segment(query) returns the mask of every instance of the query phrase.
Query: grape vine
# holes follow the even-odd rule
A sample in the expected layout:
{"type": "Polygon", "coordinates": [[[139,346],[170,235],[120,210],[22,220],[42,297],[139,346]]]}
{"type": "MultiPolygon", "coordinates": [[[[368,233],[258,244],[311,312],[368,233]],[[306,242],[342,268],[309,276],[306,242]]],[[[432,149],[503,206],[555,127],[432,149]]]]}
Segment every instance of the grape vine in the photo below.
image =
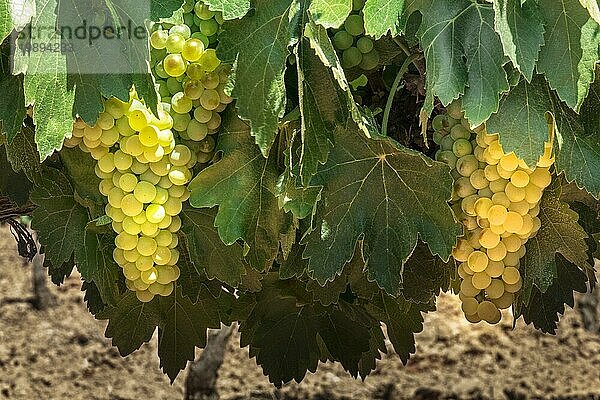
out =
{"type": "MultiPolygon", "coordinates": [[[[523,1],[419,0],[412,1],[330,0],[148,0],[148,7],[102,0],[89,7],[77,1],[30,1],[22,8],[0,3],[0,215],[18,225],[16,211],[29,215],[53,282],[60,284],[77,268],[88,308],[96,318],[108,321],[106,333],[123,356],[137,350],[159,329],[158,352],[164,372],[173,380],[206,342],[206,330],[238,322],[241,340],[275,386],[301,379],[322,361],[337,361],[353,376],[366,378],[386,351],[386,336],[405,364],[416,350],[415,337],[442,292],[457,294],[468,322],[495,324],[518,318],[547,333],[554,333],[566,306],[574,306],[574,293],[594,289],[600,204],[600,80],[595,75],[600,56],[600,26],[593,9],[578,1],[530,0],[523,1]],[[113,34],[106,40],[58,35],[84,23],[113,34]],[[114,34],[127,25],[143,37],[114,34]],[[57,35],[33,37],[49,26],[57,35]]],[[[35,252],[28,240],[24,253],[35,252]]]]}

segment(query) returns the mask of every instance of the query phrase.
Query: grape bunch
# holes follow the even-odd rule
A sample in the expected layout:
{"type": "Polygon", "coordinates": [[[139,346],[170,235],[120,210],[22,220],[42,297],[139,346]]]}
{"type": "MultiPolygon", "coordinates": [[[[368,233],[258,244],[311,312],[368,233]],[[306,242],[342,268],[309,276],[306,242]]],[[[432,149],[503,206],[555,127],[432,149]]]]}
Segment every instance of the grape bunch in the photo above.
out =
{"type": "Polygon", "coordinates": [[[171,294],[180,272],[177,263],[179,258],[177,233],[181,226],[181,220],[178,216],[182,209],[182,203],[188,199],[190,194],[186,186],[193,176],[191,170],[196,162],[193,152],[186,146],[177,142],[172,130],[174,120],[168,112],[169,104],[160,103],[157,118],[133,92],[130,101],[126,103],[114,98],[104,101],[105,111],[100,114],[95,126],[89,126],[79,119],[74,122],[72,135],[64,141],[65,147],[78,147],[91,155],[97,161],[95,172],[100,179],[99,190],[108,200],[105,209],[106,214],[112,219],[112,228],[117,233],[113,257],[123,270],[127,287],[135,292],[140,301],[147,302],[153,299],[155,295],[166,296],[171,294]]]}
{"type": "Polygon", "coordinates": [[[501,321],[501,309],[507,309],[513,304],[514,295],[522,288],[522,278],[519,270],[520,260],[525,254],[525,245],[528,239],[536,235],[541,226],[539,217],[539,204],[543,191],[551,182],[550,168],[554,161],[551,142],[545,143],[545,152],[534,167],[530,167],[513,153],[505,153],[496,134],[488,134],[483,126],[472,131],[461,110],[459,102],[455,101],[447,109],[448,115],[438,115],[433,119],[434,141],[441,146],[435,158],[451,166],[454,179],[453,209],[464,228],[465,233],[453,250],[453,258],[460,263],[458,270],[461,281],[459,296],[462,302],[462,309],[468,321],[475,323],[483,320],[491,324],[501,321]]]}
{"type": "Polygon", "coordinates": [[[150,42],[152,48],[151,63],[161,101],[170,104],[170,113],[173,120],[173,128],[186,145],[193,150],[198,163],[206,164],[213,158],[215,145],[214,134],[218,132],[221,122],[220,114],[233,99],[225,93],[225,86],[229,77],[230,67],[221,63],[214,48],[208,47],[215,44],[223,19],[220,13],[209,11],[208,7],[199,1],[195,3],[193,1],[184,3],[184,24],[172,25],[164,23],[153,27],[150,42]]]}
{"type": "Polygon", "coordinates": [[[366,0],[353,0],[353,10],[340,29],[334,31],[333,42],[334,47],[341,55],[341,64],[344,69],[349,69],[357,67],[365,71],[370,71],[378,66],[380,59],[379,53],[375,47],[372,39],[365,35],[364,22],[362,10],[366,0]]]}

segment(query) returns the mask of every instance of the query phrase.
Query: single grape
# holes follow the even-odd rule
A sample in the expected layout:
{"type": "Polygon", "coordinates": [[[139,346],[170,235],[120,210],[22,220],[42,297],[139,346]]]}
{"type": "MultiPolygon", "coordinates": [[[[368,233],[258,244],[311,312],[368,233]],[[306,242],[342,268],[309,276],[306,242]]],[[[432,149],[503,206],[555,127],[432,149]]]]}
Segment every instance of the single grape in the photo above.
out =
{"type": "Polygon", "coordinates": [[[363,17],[359,14],[350,14],[344,23],[344,29],[351,35],[356,37],[357,36],[364,34],[364,24],[363,17]]]}
{"type": "Polygon", "coordinates": [[[334,35],[333,40],[333,44],[337,50],[342,51],[347,49],[351,47],[353,43],[354,39],[353,36],[344,30],[340,30],[334,35]]]}
{"type": "Polygon", "coordinates": [[[342,67],[346,69],[350,69],[356,67],[361,63],[362,59],[362,53],[355,47],[351,47],[343,51],[342,56],[342,67]]]}

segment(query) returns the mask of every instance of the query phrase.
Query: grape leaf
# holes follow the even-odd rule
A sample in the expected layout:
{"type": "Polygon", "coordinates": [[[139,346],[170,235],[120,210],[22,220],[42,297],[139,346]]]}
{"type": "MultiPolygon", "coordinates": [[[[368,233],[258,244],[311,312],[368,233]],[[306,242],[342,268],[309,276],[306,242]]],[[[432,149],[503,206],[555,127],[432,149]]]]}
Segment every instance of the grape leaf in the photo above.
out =
{"type": "Polygon", "coordinates": [[[600,28],[596,22],[591,19],[586,9],[582,7],[578,0],[542,0],[539,5],[547,27],[544,36],[545,43],[540,52],[537,70],[545,75],[551,87],[556,90],[560,99],[573,109],[577,111],[585,98],[590,84],[593,80],[595,64],[598,59],[598,52],[600,41],[600,28]]]}
{"type": "Polygon", "coordinates": [[[303,290],[301,282],[291,280],[278,282],[276,276],[263,280],[263,291],[251,295],[241,294],[241,302],[251,304],[250,311],[240,322],[241,346],[250,345],[250,357],[256,357],[257,362],[274,385],[279,386],[294,379],[298,382],[302,380],[307,370],[312,372],[316,370],[320,358],[341,361],[345,369],[356,376],[361,358],[370,352],[370,329],[379,322],[367,316],[361,308],[345,303],[325,308],[307,301],[308,294],[303,290]],[[324,354],[319,351],[320,343],[323,347],[324,354]]]}
{"type": "Polygon", "coordinates": [[[600,82],[596,82],[590,86],[590,93],[581,107],[579,116],[553,96],[553,111],[556,121],[556,133],[558,140],[559,151],[556,156],[556,165],[557,171],[564,172],[565,176],[569,182],[575,181],[579,187],[583,187],[595,197],[600,197],[600,157],[600,137],[597,130],[600,125],[600,82]]]}
{"type": "Polygon", "coordinates": [[[543,20],[537,3],[531,0],[524,1],[518,0],[498,0],[493,3],[495,15],[495,28],[499,35],[503,46],[504,52],[510,59],[515,67],[524,75],[527,81],[531,81],[535,65],[538,59],[538,55],[541,47],[544,43],[544,31],[543,20]]]}
{"type": "Polygon", "coordinates": [[[417,33],[426,58],[427,71],[425,112],[428,116],[433,108],[434,96],[438,97],[445,106],[462,94],[462,105],[471,126],[476,126],[486,121],[491,114],[498,109],[499,93],[510,89],[504,68],[504,56],[500,38],[494,29],[494,15],[490,4],[480,4],[466,0],[451,0],[445,1],[423,0],[418,8],[423,15],[421,25],[417,33]]]}
{"type": "Polygon", "coordinates": [[[523,279],[523,287],[520,293],[520,302],[526,306],[530,303],[534,288],[544,294],[555,280],[557,276],[556,254],[560,253],[568,261],[574,264],[584,271],[592,267],[588,262],[588,247],[586,243],[587,234],[577,222],[573,215],[574,213],[567,204],[560,200],[561,188],[559,181],[555,179],[551,185],[544,192],[540,205],[539,217],[541,221],[541,227],[536,236],[529,239],[526,245],[526,254],[521,261],[521,271],[523,279]]]}
{"type": "Polygon", "coordinates": [[[201,301],[195,304],[181,294],[181,290],[177,287],[173,294],[165,298],[159,298],[159,314],[160,318],[158,336],[158,353],[160,360],[160,366],[173,382],[180,370],[184,369],[189,361],[193,361],[195,357],[195,347],[202,348],[206,346],[206,335],[208,327],[215,329],[221,327],[221,305],[218,298],[214,298],[208,290],[204,290],[201,301]]]}
{"type": "Polygon", "coordinates": [[[369,279],[374,280],[389,293],[396,294],[400,288],[402,264],[407,260],[417,244],[418,237],[427,242],[433,253],[447,260],[460,230],[446,201],[450,198],[452,182],[446,166],[428,159],[421,154],[402,147],[391,139],[374,140],[363,137],[354,123],[350,121],[347,130],[336,129],[336,143],[327,162],[314,178],[323,185],[321,206],[316,216],[316,228],[303,239],[306,246],[303,256],[309,259],[309,273],[322,284],[340,274],[345,263],[351,260],[357,240],[364,237],[362,252],[369,279]]]}
{"type": "Polygon", "coordinates": [[[35,10],[35,4],[33,0],[7,1],[9,0],[0,2],[0,43],[15,29],[19,30],[23,28],[31,18],[35,10]]]}
{"type": "MultiPolygon", "coordinates": [[[[16,135],[20,132],[23,126],[23,121],[26,117],[25,100],[23,85],[23,74],[11,75],[11,52],[12,38],[9,38],[0,44],[0,91],[3,95],[0,98],[0,132],[5,133],[8,141],[11,142],[16,135]]],[[[2,12],[0,9],[0,16],[2,12]]]]}
{"type": "Polygon", "coordinates": [[[546,112],[552,109],[552,103],[548,93],[547,84],[541,76],[537,75],[529,83],[523,78],[518,85],[512,88],[510,92],[503,96],[498,111],[492,115],[486,124],[489,133],[499,133],[500,142],[507,153],[512,151],[529,165],[535,165],[540,157],[544,152],[544,143],[549,140],[548,125],[544,116],[546,112]]]}
{"type": "Polygon", "coordinates": [[[100,293],[97,287],[93,282],[89,282],[83,281],[81,291],[85,292],[84,299],[88,310],[91,314],[96,315],[105,309],[106,305],[102,300],[100,293]]]}
{"type": "Polygon", "coordinates": [[[117,347],[122,356],[128,355],[139,349],[143,343],[147,342],[151,339],[154,332],[160,321],[159,304],[157,297],[148,303],[143,303],[138,300],[134,292],[129,290],[121,296],[117,302],[106,307],[96,315],[96,318],[102,320],[109,320],[105,333],[106,337],[112,339],[112,345],[117,347]]]}
{"type": "Polygon", "coordinates": [[[275,190],[278,177],[276,152],[272,152],[268,159],[265,159],[255,145],[248,126],[236,116],[234,111],[230,111],[225,115],[221,132],[218,139],[217,150],[223,152],[223,158],[213,165],[205,169],[191,182],[189,187],[191,191],[190,204],[196,208],[220,206],[214,223],[224,244],[231,245],[241,238],[250,248],[247,258],[251,266],[262,271],[269,266],[276,257],[279,245],[278,236],[291,221],[278,206],[275,190]]]}
{"type": "Polygon", "coordinates": [[[119,298],[120,288],[119,282],[124,280],[122,270],[116,263],[113,257],[114,243],[114,234],[104,235],[99,235],[88,231],[75,250],[75,257],[78,270],[84,280],[94,282],[101,294],[104,303],[108,304],[112,304],[119,298]]]}
{"type": "Polygon", "coordinates": [[[60,157],[63,164],[73,186],[77,194],[84,203],[92,212],[92,217],[96,218],[104,214],[104,204],[105,198],[98,190],[100,179],[96,176],[95,169],[96,161],[88,154],[83,152],[78,148],[63,148],[60,153],[60,157]]]}
{"type": "Polygon", "coordinates": [[[376,367],[376,362],[381,359],[381,353],[387,354],[387,349],[385,339],[386,339],[379,324],[378,326],[373,326],[370,331],[370,347],[368,352],[363,353],[363,356],[359,362],[358,369],[359,374],[363,379],[369,375],[376,367]]]}
{"type": "Polygon", "coordinates": [[[234,287],[238,286],[245,272],[246,265],[243,261],[243,247],[237,243],[227,246],[222,242],[214,226],[216,210],[212,209],[194,209],[186,206],[180,215],[182,222],[182,229],[186,235],[192,261],[195,269],[202,271],[211,279],[215,278],[234,287]]]}
{"type": "Polygon", "coordinates": [[[284,116],[286,101],[284,75],[286,61],[289,54],[288,47],[296,43],[299,35],[299,20],[300,8],[298,2],[290,0],[271,1],[267,0],[254,0],[255,12],[239,20],[228,21],[223,25],[224,31],[219,37],[218,54],[224,63],[235,63],[233,73],[235,85],[231,94],[237,100],[236,104],[240,117],[250,121],[251,131],[264,157],[268,156],[270,148],[274,141],[278,126],[278,119],[284,116]]]}
{"type": "Polygon", "coordinates": [[[592,18],[599,24],[600,24],[600,9],[598,5],[597,0],[580,0],[580,2],[587,10],[592,18]]]}
{"type": "Polygon", "coordinates": [[[397,36],[401,33],[400,24],[400,17],[403,11],[405,0],[366,0],[363,10],[364,16],[365,34],[373,36],[376,40],[389,33],[393,36],[397,36]]]}
{"type": "Polygon", "coordinates": [[[22,171],[31,182],[38,182],[41,178],[42,170],[39,161],[39,154],[36,146],[34,129],[30,126],[25,126],[19,131],[10,143],[6,143],[6,152],[8,160],[11,164],[14,171],[18,172],[22,171]]]}
{"type": "Polygon", "coordinates": [[[222,12],[223,18],[226,20],[237,19],[241,18],[246,15],[250,8],[250,0],[204,0],[205,4],[209,5],[209,9],[212,11],[218,11],[222,12]]]}
{"type": "Polygon", "coordinates": [[[424,318],[423,320],[422,312],[434,311],[436,307],[431,304],[418,304],[409,302],[400,297],[394,298],[382,292],[370,302],[365,305],[367,311],[375,318],[385,323],[387,327],[387,333],[396,353],[397,353],[404,364],[406,364],[411,355],[416,352],[414,334],[422,331],[424,318]]]}
{"type": "Polygon", "coordinates": [[[556,276],[550,286],[543,292],[536,288],[533,289],[528,305],[522,309],[521,315],[527,324],[533,323],[534,327],[546,333],[556,334],[556,332],[559,315],[563,315],[565,310],[565,304],[574,308],[574,291],[581,293],[585,293],[587,289],[586,280],[587,282],[586,274],[559,254],[557,254],[555,262],[556,264],[556,276]]]}
{"type": "Polygon", "coordinates": [[[76,250],[81,247],[85,234],[85,227],[89,220],[86,209],[77,203],[73,196],[73,189],[67,178],[57,170],[47,168],[41,181],[35,185],[34,190],[31,195],[31,200],[37,207],[32,214],[32,228],[38,232],[38,241],[43,245],[46,256],[53,265],[60,265],[69,261],[76,250]]]}
{"type": "Polygon", "coordinates": [[[309,9],[311,15],[316,23],[326,28],[339,28],[344,22],[352,10],[352,0],[312,0],[309,9]]]}
{"type": "Polygon", "coordinates": [[[579,187],[583,187],[598,199],[600,195],[600,175],[596,174],[600,167],[600,139],[596,132],[600,122],[600,82],[596,82],[590,86],[590,92],[578,115],[556,97],[541,78],[534,77],[530,84],[523,81],[506,95],[497,114],[492,115],[487,125],[489,131],[500,134],[500,140],[506,152],[514,151],[529,163],[535,161],[543,151],[542,143],[548,139],[548,127],[545,116],[545,112],[551,112],[554,117],[556,139],[553,144],[556,157],[556,166],[558,173],[563,172],[569,182],[575,181],[579,187]]]}
{"type": "Polygon", "coordinates": [[[308,184],[311,178],[317,171],[318,166],[325,163],[331,147],[334,143],[333,134],[336,125],[343,125],[349,116],[347,107],[348,101],[346,94],[340,88],[335,79],[331,70],[321,62],[311,47],[308,39],[303,38],[297,48],[298,83],[299,93],[299,103],[301,114],[301,137],[300,176],[304,185],[308,184]]]}
{"type": "Polygon", "coordinates": [[[75,266],[74,258],[72,257],[70,260],[62,264],[56,265],[51,263],[48,259],[44,259],[44,267],[48,269],[48,274],[55,285],[59,286],[64,283],[65,279],[70,276],[75,266]]]}
{"type": "Polygon", "coordinates": [[[23,173],[18,173],[14,172],[6,156],[6,152],[4,147],[0,145],[0,171],[3,171],[0,175],[0,195],[8,197],[11,201],[13,203],[20,206],[25,205],[29,200],[29,196],[32,189],[32,184],[23,173]]]}
{"type": "Polygon", "coordinates": [[[438,257],[431,254],[426,244],[419,242],[419,243],[404,266],[402,274],[402,296],[408,301],[420,303],[428,303],[438,295],[441,290],[445,291],[449,289],[452,278],[456,269],[455,263],[452,257],[446,264],[438,257]]]}
{"type": "MultiPolygon", "coordinates": [[[[16,51],[14,57],[14,73],[25,73],[24,82],[25,104],[34,106],[33,119],[36,129],[36,140],[41,160],[43,160],[62,146],[63,138],[72,130],[72,117],[71,112],[75,93],[67,87],[66,56],[59,52],[43,51],[34,51],[27,54],[21,51],[16,51]]],[[[37,13],[32,20],[32,29],[55,27],[58,21],[55,12],[57,5],[57,0],[36,0],[37,13]]],[[[60,41],[58,33],[53,33],[37,39],[36,44],[45,48],[52,48],[60,41]]],[[[19,45],[25,45],[24,40],[19,40],[19,45]]]]}

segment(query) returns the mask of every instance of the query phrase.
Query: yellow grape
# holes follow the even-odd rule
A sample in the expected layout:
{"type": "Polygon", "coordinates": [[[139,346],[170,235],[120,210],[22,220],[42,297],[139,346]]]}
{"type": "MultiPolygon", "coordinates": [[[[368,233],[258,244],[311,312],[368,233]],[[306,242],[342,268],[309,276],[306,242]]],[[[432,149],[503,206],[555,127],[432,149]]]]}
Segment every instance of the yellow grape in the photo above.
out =
{"type": "Polygon", "coordinates": [[[136,267],[134,263],[128,263],[123,266],[123,272],[126,279],[131,280],[136,280],[140,278],[140,272],[136,267]]]}
{"type": "Polygon", "coordinates": [[[503,263],[508,267],[514,267],[518,266],[520,261],[520,257],[518,252],[507,252],[507,253],[504,259],[503,258],[503,263]]]}
{"type": "Polygon", "coordinates": [[[474,251],[468,256],[467,263],[470,270],[474,272],[481,272],[485,270],[487,266],[489,261],[488,256],[484,253],[480,251],[474,251]]]}
{"type": "Polygon", "coordinates": [[[503,179],[509,180],[511,177],[513,173],[513,171],[504,169],[499,163],[496,167],[497,171],[499,176],[503,179]]]}
{"type": "Polygon", "coordinates": [[[469,180],[472,186],[477,190],[485,188],[489,186],[489,182],[486,178],[485,175],[484,170],[480,169],[478,169],[472,173],[469,178],[469,180]]]}
{"type": "Polygon", "coordinates": [[[137,269],[141,271],[146,271],[152,268],[153,268],[154,264],[153,258],[150,256],[144,256],[140,255],[140,257],[136,260],[135,264],[137,269]]]}
{"type": "Polygon", "coordinates": [[[158,276],[158,272],[157,272],[156,268],[153,267],[149,269],[141,272],[140,274],[140,278],[144,283],[150,285],[157,281],[158,276]]]}
{"type": "Polygon", "coordinates": [[[505,291],[509,293],[515,293],[522,289],[522,281],[521,279],[514,284],[505,284],[505,291]]]}
{"type": "Polygon", "coordinates": [[[503,225],[506,220],[506,218],[508,213],[507,208],[501,205],[493,205],[489,210],[488,215],[488,219],[492,225],[503,225]]]}
{"type": "Polygon", "coordinates": [[[506,267],[502,275],[502,279],[505,283],[509,285],[513,285],[515,284],[521,279],[520,274],[517,268],[513,267],[506,267]]]}
{"type": "Polygon", "coordinates": [[[505,243],[500,242],[497,246],[491,249],[487,249],[487,255],[490,260],[495,261],[502,261],[506,255],[506,248],[504,244],[505,243]]]}
{"type": "Polygon", "coordinates": [[[506,284],[505,287],[505,292],[502,296],[497,299],[493,299],[492,302],[500,309],[506,309],[510,307],[511,307],[512,303],[513,303],[514,297],[513,293],[507,292],[506,289],[506,284]]]}
{"type": "Polygon", "coordinates": [[[541,199],[543,193],[542,189],[532,184],[525,186],[525,195],[524,199],[530,204],[534,204],[538,203],[541,199]]]}
{"type": "Polygon", "coordinates": [[[500,242],[500,235],[494,233],[491,229],[487,228],[483,229],[482,233],[479,239],[479,244],[480,242],[481,246],[487,249],[493,248],[497,246],[500,242]]]}
{"type": "Polygon", "coordinates": [[[510,207],[511,202],[507,195],[503,192],[499,192],[493,194],[491,199],[493,203],[499,205],[503,206],[506,208],[510,207]]]}
{"type": "Polygon", "coordinates": [[[491,283],[491,279],[489,275],[488,275],[484,272],[477,272],[471,277],[473,287],[474,287],[481,290],[486,289],[491,283]]]}
{"type": "Polygon", "coordinates": [[[489,261],[488,266],[485,271],[490,277],[495,278],[499,277],[501,276],[503,272],[505,267],[502,261],[489,261]]]}
{"type": "Polygon", "coordinates": [[[511,182],[514,186],[519,188],[523,188],[529,184],[530,178],[529,174],[526,172],[522,170],[518,170],[514,172],[510,178],[511,182]]]}
{"type": "Polygon", "coordinates": [[[494,193],[497,193],[504,192],[506,185],[508,184],[508,180],[502,178],[497,180],[490,182],[489,186],[490,190],[494,193]]]}
{"type": "Polygon", "coordinates": [[[115,239],[115,245],[119,248],[125,250],[131,250],[135,248],[138,244],[138,237],[134,235],[127,234],[126,232],[121,232],[115,239]]]}
{"type": "Polygon", "coordinates": [[[501,297],[504,293],[505,290],[503,281],[499,279],[492,279],[491,282],[485,290],[487,295],[490,299],[497,299],[501,297]]]}
{"type": "Polygon", "coordinates": [[[478,316],[482,319],[491,324],[495,324],[499,322],[501,318],[501,314],[495,304],[489,301],[484,301],[479,304],[477,311],[478,316]]]}
{"type": "Polygon", "coordinates": [[[144,303],[150,302],[154,297],[154,294],[153,294],[147,290],[137,290],[135,291],[137,299],[140,301],[144,303]]]}
{"type": "Polygon", "coordinates": [[[158,224],[150,222],[151,221],[145,221],[139,226],[141,226],[142,234],[151,238],[158,234],[160,228],[158,224]]]}
{"type": "Polygon", "coordinates": [[[167,247],[157,247],[157,249],[153,255],[153,259],[156,264],[159,265],[166,265],[170,262],[172,255],[171,250],[167,247]]]}
{"type": "Polygon", "coordinates": [[[461,293],[465,294],[465,295],[473,297],[479,294],[480,290],[475,288],[472,283],[470,279],[466,279],[461,282],[461,284],[460,289],[461,293]]]}
{"type": "Polygon", "coordinates": [[[551,176],[547,168],[537,167],[531,174],[529,178],[531,183],[536,186],[543,189],[550,185],[551,181],[551,176]]]}
{"type": "Polygon", "coordinates": [[[521,239],[518,236],[514,235],[510,235],[501,239],[504,244],[508,252],[517,252],[522,245],[521,239]]]}
{"type": "Polygon", "coordinates": [[[141,203],[150,203],[156,196],[156,187],[152,184],[148,182],[144,181],[140,181],[136,186],[133,193],[136,199],[141,203]]]}
{"type": "Polygon", "coordinates": [[[523,218],[520,214],[513,211],[508,211],[506,219],[503,225],[506,231],[510,233],[517,233],[522,229],[523,225],[523,218]]]}
{"type": "Polygon", "coordinates": [[[498,165],[503,169],[507,171],[514,171],[518,168],[519,164],[519,160],[513,151],[509,154],[507,154],[501,157],[501,158],[498,165]]]}
{"type": "Polygon", "coordinates": [[[136,198],[133,194],[128,194],[123,197],[121,203],[121,207],[124,214],[128,216],[132,217],[136,216],[142,212],[143,208],[143,204],[138,200],[136,198]]]}
{"type": "Polygon", "coordinates": [[[137,235],[141,232],[141,228],[139,224],[138,224],[130,217],[126,217],[123,221],[123,228],[125,232],[131,235],[137,235]]]}
{"type": "Polygon", "coordinates": [[[119,186],[124,192],[131,193],[135,188],[138,182],[137,178],[134,174],[130,173],[124,173],[119,179],[119,186]]]}
{"type": "Polygon", "coordinates": [[[530,208],[530,204],[525,200],[523,200],[519,202],[510,202],[512,203],[508,206],[509,211],[514,211],[520,214],[520,215],[524,215],[528,213],[530,208]]]}
{"type": "Polygon", "coordinates": [[[166,213],[165,208],[161,205],[155,204],[151,204],[147,207],[146,212],[146,218],[148,222],[155,224],[157,224],[162,221],[165,217],[166,213]]]}
{"type": "Polygon", "coordinates": [[[506,186],[505,189],[505,193],[508,198],[511,202],[519,202],[525,199],[526,199],[526,188],[522,188],[514,186],[513,183],[509,182],[506,186]]]}
{"type": "Polygon", "coordinates": [[[471,297],[465,297],[462,301],[461,307],[463,312],[466,314],[476,314],[479,303],[475,298],[471,297]]]}

